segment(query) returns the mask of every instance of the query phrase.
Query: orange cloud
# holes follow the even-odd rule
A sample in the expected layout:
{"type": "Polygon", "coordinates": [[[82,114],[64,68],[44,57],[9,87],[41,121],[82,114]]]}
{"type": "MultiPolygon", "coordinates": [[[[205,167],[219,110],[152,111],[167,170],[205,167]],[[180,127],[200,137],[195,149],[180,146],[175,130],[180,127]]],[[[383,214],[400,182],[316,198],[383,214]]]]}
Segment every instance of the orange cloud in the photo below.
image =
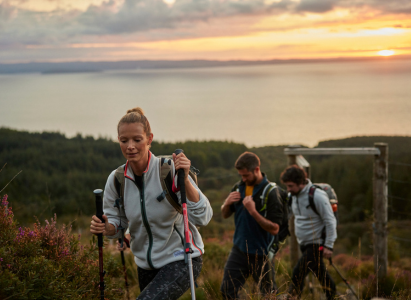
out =
{"type": "Polygon", "coordinates": [[[79,60],[83,59],[104,60],[144,59],[269,59],[338,57],[374,55],[382,49],[393,49],[399,54],[411,53],[407,46],[411,36],[411,5],[408,0],[379,1],[375,0],[250,0],[213,0],[198,2],[187,0],[148,0],[134,1],[130,0],[50,1],[46,0],[18,1],[0,2],[0,62],[32,60],[40,60],[45,57],[49,60],[79,60]]]}

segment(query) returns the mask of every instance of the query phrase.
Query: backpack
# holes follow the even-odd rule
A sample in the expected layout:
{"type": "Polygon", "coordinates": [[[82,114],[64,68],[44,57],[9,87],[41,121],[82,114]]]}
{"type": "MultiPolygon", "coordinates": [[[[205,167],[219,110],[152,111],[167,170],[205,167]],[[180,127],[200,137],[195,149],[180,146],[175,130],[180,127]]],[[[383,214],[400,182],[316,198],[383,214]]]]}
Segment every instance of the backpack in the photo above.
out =
{"type": "Polygon", "coordinates": [[[277,195],[277,199],[283,204],[283,214],[282,223],[280,227],[279,231],[277,235],[273,237],[272,241],[269,245],[268,250],[273,257],[279,249],[279,244],[284,242],[286,238],[290,235],[289,228],[288,219],[289,221],[289,216],[288,212],[289,204],[287,192],[273,182],[269,182],[265,187],[260,197],[262,208],[260,209],[260,213],[263,212],[262,216],[266,217],[267,213],[266,206],[267,208],[268,197],[271,191],[275,191],[277,195]]]}
{"type": "MultiPolygon", "coordinates": [[[[288,211],[289,207],[289,198],[286,191],[273,182],[269,182],[265,187],[260,197],[261,205],[262,207],[259,212],[265,219],[267,214],[267,207],[268,197],[271,191],[275,191],[277,194],[277,198],[282,202],[283,206],[283,214],[282,223],[279,230],[278,234],[274,236],[272,240],[267,249],[270,255],[271,259],[275,255],[279,248],[279,244],[284,242],[286,238],[290,235],[289,228],[288,219],[289,221],[289,215],[288,211]]],[[[237,191],[239,191],[237,183],[234,188],[237,191]]]]}
{"type": "MultiPolygon", "coordinates": [[[[178,197],[172,190],[172,186],[173,182],[171,170],[172,170],[171,162],[172,160],[172,155],[159,155],[160,161],[160,180],[163,191],[156,199],[160,202],[166,198],[171,205],[175,208],[178,213],[182,214],[182,206],[178,201],[178,197]]],[[[124,201],[124,189],[125,181],[124,170],[124,166],[121,166],[116,169],[114,181],[116,190],[119,197],[119,204],[123,209],[124,201]]],[[[189,171],[189,175],[193,180],[198,187],[198,183],[197,176],[199,174],[199,170],[192,166],[191,166],[189,171]]]]}
{"type": "Polygon", "coordinates": [[[338,225],[338,199],[334,189],[328,184],[326,183],[314,183],[311,187],[309,191],[309,207],[318,215],[319,215],[314,202],[314,197],[315,189],[318,188],[326,192],[327,195],[329,199],[333,212],[334,215],[338,225]]]}
{"type": "MultiPolygon", "coordinates": [[[[309,204],[306,208],[311,207],[312,210],[318,215],[319,215],[314,202],[314,194],[316,189],[318,188],[326,192],[327,195],[329,199],[333,212],[334,216],[336,220],[338,226],[338,201],[337,196],[334,190],[329,184],[325,183],[315,183],[310,187],[309,194],[309,204]]],[[[325,243],[326,235],[326,228],[324,227],[322,231],[321,237],[325,243]]]]}

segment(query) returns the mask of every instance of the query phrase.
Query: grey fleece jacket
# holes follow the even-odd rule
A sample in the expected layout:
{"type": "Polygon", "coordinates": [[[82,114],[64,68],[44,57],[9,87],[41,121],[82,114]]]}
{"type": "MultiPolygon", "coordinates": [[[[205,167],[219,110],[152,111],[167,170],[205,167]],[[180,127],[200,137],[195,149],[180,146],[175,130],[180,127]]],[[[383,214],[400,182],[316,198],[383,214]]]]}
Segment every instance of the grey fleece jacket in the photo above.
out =
{"type": "Polygon", "coordinates": [[[313,184],[309,179],[307,185],[302,189],[298,195],[292,197],[292,211],[295,217],[295,232],[299,245],[316,244],[322,244],[327,247],[332,248],[337,237],[336,226],[336,222],[327,193],[318,188],[315,190],[314,197],[314,203],[319,214],[318,216],[309,205],[309,189],[313,184]],[[326,238],[325,243],[321,237],[322,231],[325,226],[326,230],[326,238]]]}
{"type": "MultiPolygon", "coordinates": [[[[149,161],[147,169],[143,174],[143,188],[141,192],[134,181],[134,174],[127,162],[125,169],[124,203],[125,215],[120,218],[118,211],[114,206],[115,200],[119,197],[116,191],[114,183],[115,170],[109,175],[104,192],[103,205],[104,214],[108,217],[108,222],[118,228],[120,221],[123,228],[128,228],[131,236],[131,249],[135,257],[136,264],[143,269],[158,269],[172,262],[184,259],[184,229],[183,218],[166,199],[159,202],[156,198],[163,192],[160,181],[160,160],[149,151],[149,161]]],[[[192,257],[198,257],[204,253],[204,246],[201,236],[196,227],[207,225],[213,214],[209,201],[190,178],[191,183],[197,188],[201,199],[196,203],[187,198],[187,207],[189,222],[190,236],[193,252],[192,257]]],[[[116,235],[107,237],[112,239],[120,237],[119,230],[116,235]]],[[[174,163],[172,170],[173,179],[175,174],[174,163]]],[[[180,192],[176,193],[180,201],[180,192]]]]}

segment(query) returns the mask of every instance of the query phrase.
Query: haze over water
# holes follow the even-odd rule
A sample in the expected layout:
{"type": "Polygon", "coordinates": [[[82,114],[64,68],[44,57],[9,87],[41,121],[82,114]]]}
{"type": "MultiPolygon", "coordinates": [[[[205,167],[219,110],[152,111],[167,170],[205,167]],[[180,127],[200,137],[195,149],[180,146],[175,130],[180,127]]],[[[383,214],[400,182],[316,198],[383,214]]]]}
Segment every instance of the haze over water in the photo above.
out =
{"type": "Polygon", "coordinates": [[[0,126],[32,131],[60,131],[70,137],[77,134],[109,137],[115,139],[117,122],[128,109],[139,106],[144,109],[151,124],[156,141],[211,140],[226,140],[244,143],[248,146],[295,144],[314,146],[320,141],[362,135],[411,135],[411,60],[382,60],[371,62],[315,63],[193,69],[114,71],[97,73],[0,75],[0,126]]]}

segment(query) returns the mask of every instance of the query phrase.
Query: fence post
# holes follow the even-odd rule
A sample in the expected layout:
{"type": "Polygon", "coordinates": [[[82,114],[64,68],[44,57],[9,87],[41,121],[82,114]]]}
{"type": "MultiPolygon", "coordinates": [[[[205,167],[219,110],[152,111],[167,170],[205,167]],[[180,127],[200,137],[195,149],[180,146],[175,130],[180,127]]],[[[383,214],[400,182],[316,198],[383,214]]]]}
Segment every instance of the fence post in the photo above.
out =
{"type": "Polygon", "coordinates": [[[374,266],[375,272],[378,276],[378,279],[382,279],[386,276],[388,267],[387,231],[387,224],[388,218],[387,213],[388,199],[388,188],[387,184],[388,180],[388,144],[384,143],[375,143],[374,146],[380,150],[381,154],[375,156],[374,164],[373,187],[373,194],[374,202],[373,200],[374,216],[373,230],[374,258],[374,266]]]}
{"type": "MultiPolygon", "coordinates": [[[[292,268],[297,264],[299,257],[299,249],[297,240],[295,235],[294,216],[293,214],[289,221],[289,225],[290,237],[289,239],[290,243],[290,260],[292,268]]],[[[288,166],[293,165],[297,163],[296,159],[296,155],[288,155],[288,166]]],[[[296,147],[300,147],[298,146],[289,146],[288,148],[296,147]]]]}

